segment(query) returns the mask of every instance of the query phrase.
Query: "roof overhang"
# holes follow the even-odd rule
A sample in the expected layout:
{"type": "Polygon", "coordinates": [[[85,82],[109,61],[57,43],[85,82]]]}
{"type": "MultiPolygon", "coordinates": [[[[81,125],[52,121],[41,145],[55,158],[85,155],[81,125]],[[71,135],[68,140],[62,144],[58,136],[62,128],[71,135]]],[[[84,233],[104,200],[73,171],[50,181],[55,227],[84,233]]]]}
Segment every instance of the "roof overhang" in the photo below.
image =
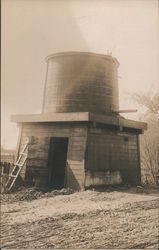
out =
{"type": "Polygon", "coordinates": [[[12,122],[23,123],[36,123],[55,122],[88,122],[90,121],[98,123],[110,125],[114,126],[125,127],[139,130],[143,130],[142,131],[147,129],[147,124],[143,122],[126,119],[122,117],[118,116],[114,116],[99,114],[87,112],[71,112],[69,113],[59,113],[41,114],[21,115],[13,115],[11,116],[11,120],[12,122]]]}

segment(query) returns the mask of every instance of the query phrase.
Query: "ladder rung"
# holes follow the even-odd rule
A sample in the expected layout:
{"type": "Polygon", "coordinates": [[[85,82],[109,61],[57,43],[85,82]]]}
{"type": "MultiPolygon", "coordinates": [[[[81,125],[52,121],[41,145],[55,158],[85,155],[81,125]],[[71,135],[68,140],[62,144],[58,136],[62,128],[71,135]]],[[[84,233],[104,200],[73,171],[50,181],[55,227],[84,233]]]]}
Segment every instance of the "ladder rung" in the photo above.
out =
{"type": "Polygon", "coordinates": [[[16,164],[16,166],[21,167],[24,165],[22,164],[16,164]]]}
{"type": "MultiPolygon", "coordinates": [[[[26,144],[21,152],[19,153],[19,157],[16,162],[17,163],[21,160],[23,155],[25,155],[27,158],[27,153],[25,153],[26,148],[27,150],[28,145],[26,144]]],[[[16,165],[16,164],[15,163],[15,165],[16,165]]]]}
{"type": "Polygon", "coordinates": [[[14,165],[21,167],[24,165],[27,158],[27,156],[25,156],[25,157],[22,162],[23,163],[18,163],[18,162],[14,165]]]}
{"type": "Polygon", "coordinates": [[[20,152],[19,155],[22,155],[27,156],[27,153],[20,152]]]}
{"type": "Polygon", "coordinates": [[[16,175],[11,175],[13,174],[9,175],[9,177],[17,178],[16,177],[18,176],[16,175]]]}

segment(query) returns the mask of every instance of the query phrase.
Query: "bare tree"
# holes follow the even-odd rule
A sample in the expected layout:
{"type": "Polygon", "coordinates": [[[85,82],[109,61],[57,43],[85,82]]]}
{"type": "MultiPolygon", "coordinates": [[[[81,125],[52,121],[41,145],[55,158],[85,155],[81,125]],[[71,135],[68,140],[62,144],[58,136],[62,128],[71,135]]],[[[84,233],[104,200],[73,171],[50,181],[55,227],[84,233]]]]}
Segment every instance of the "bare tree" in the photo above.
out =
{"type": "Polygon", "coordinates": [[[146,94],[134,94],[133,96],[139,105],[146,108],[146,110],[140,119],[144,120],[143,119],[148,123],[148,129],[141,138],[141,166],[142,180],[144,183],[151,184],[157,184],[158,181],[157,176],[159,173],[159,93],[154,93],[150,91],[146,94]]]}
{"type": "Polygon", "coordinates": [[[133,98],[137,101],[139,105],[146,107],[149,114],[154,114],[158,119],[159,109],[159,92],[156,93],[155,94],[151,88],[146,94],[133,94],[133,98]]]}

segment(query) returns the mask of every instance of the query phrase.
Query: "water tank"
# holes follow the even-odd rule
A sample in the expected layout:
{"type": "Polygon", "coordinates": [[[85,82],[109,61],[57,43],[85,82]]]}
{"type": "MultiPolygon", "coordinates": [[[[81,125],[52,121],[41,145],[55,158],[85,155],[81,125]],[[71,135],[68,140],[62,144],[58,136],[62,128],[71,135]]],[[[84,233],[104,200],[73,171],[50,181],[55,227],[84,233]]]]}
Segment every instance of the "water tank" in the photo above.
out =
{"type": "Polygon", "coordinates": [[[47,70],[45,88],[44,92],[43,107],[43,113],[50,113],[73,112],[92,112],[104,114],[112,113],[112,110],[118,110],[119,106],[118,93],[118,76],[117,71],[119,64],[116,59],[109,55],[105,55],[93,53],[83,52],[65,52],[63,53],[58,53],[50,55],[46,58],[47,64],[47,70]]]}

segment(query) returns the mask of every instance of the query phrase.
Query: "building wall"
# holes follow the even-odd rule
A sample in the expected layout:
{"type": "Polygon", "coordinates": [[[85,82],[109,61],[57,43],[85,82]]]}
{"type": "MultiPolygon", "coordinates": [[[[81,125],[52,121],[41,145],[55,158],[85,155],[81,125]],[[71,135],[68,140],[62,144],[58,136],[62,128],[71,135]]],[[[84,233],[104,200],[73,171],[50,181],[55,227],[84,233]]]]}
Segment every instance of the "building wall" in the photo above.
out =
{"type": "Polygon", "coordinates": [[[80,189],[84,187],[84,161],[86,145],[87,133],[87,126],[79,123],[78,125],[72,123],[68,124],[48,123],[34,123],[30,124],[25,123],[22,127],[22,133],[20,143],[20,152],[29,138],[31,142],[28,148],[28,157],[26,165],[21,172],[21,176],[26,182],[30,182],[31,176],[32,174],[32,184],[36,182],[37,185],[46,187],[48,178],[48,155],[49,151],[50,137],[68,137],[69,139],[67,159],[67,166],[65,175],[66,179],[65,182],[67,187],[75,189],[80,189]]]}
{"type": "Polygon", "coordinates": [[[28,150],[28,157],[26,165],[21,172],[21,176],[28,184],[32,173],[32,183],[43,187],[47,187],[48,175],[49,172],[48,167],[48,155],[49,151],[50,137],[68,137],[69,139],[67,159],[67,165],[65,175],[65,186],[74,189],[82,189],[85,187],[96,185],[117,184],[124,183],[136,184],[140,182],[140,171],[138,141],[138,135],[132,133],[116,131],[105,127],[90,127],[86,124],[82,123],[38,123],[30,124],[24,123],[22,129],[22,133],[20,143],[20,152],[29,138],[30,138],[30,142],[28,150]]]}
{"type": "Polygon", "coordinates": [[[140,182],[140,167],[138,149],[138,135],[136,134],[124,132],[114,131],[109,130],[111,129],[101,128],[89,128],[88,133],[88,143],[86,161],[85,186],[95,185],[110,184],[115,184],[126,183],[135,184],[140,182]]]}

